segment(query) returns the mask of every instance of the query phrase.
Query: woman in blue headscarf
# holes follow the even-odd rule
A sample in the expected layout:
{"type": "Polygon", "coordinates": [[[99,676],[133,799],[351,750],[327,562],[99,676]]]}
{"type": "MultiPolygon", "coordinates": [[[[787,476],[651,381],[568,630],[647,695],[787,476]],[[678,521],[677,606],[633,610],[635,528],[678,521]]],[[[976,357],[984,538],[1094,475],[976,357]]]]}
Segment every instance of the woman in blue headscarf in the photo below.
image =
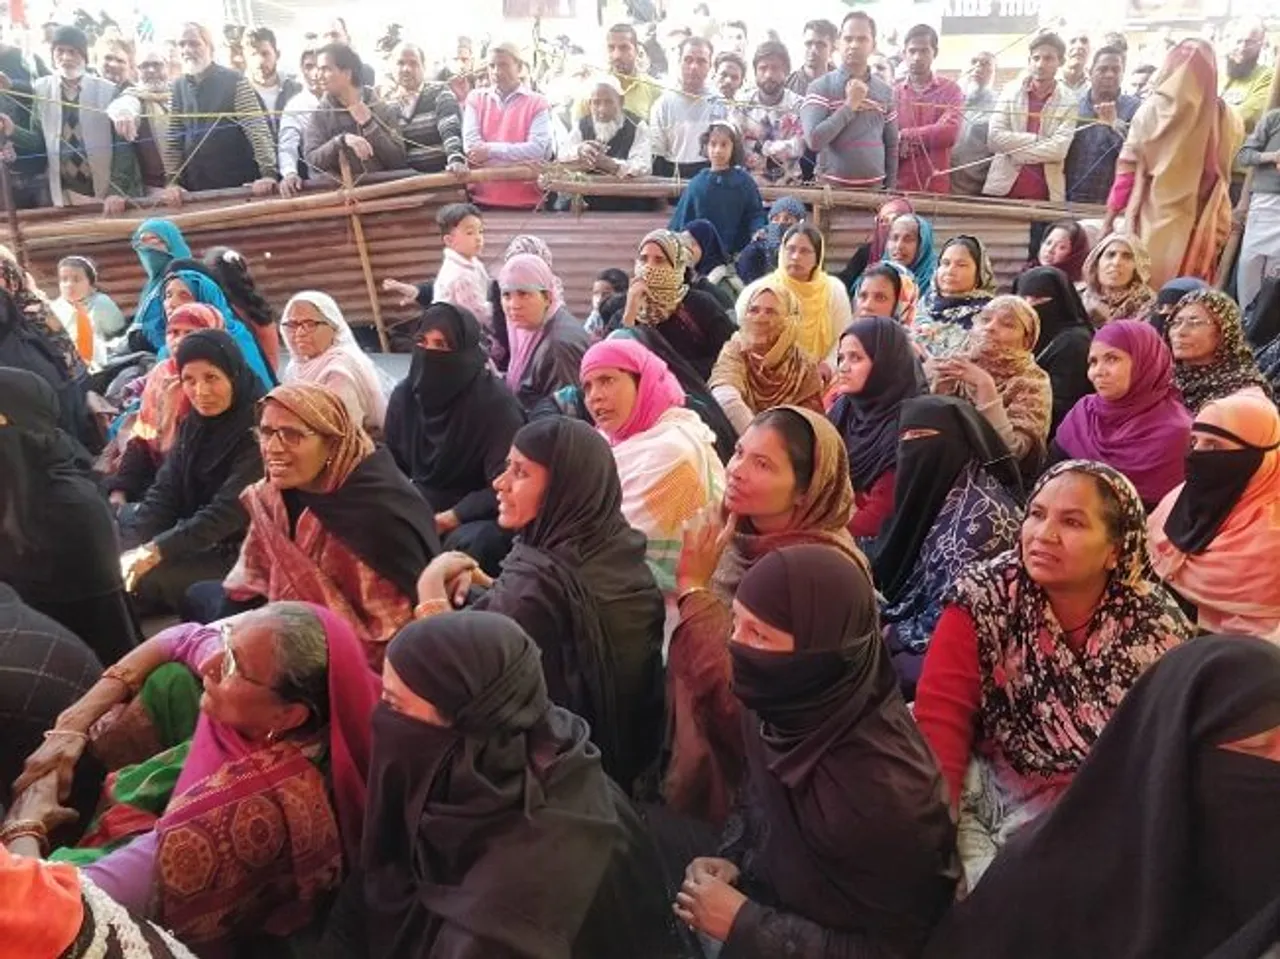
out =
{"type": "Polygon", "coordinates": [[[920,296],[929,292],[937,266],[937,255],[934,247],[932,226],[927,220],[914,213],[903,213],[891,221],[887,240],[880,260],[895,263],[913,273],[920,296]]]}
{"type": "MultiPolygon", "coordinates": [[[[222,315],[226,331],[238,347],[250,369],[268,392],[278,383],[253,334],[237,317],[218,284],[207,276],[195,270],[177,269],[165,276],[161,282],[159,300],[163,321],[167,324],[167,316],[184,304],[201,303],[211,306],[222,315]]],[[[162,359],[168,354],[163,348],[158,353],[162,359]]],[[[160,329],[163,337],[164,325],[160,329]]]]}
{"type": "Polygon", "coordinates": [[[131,243],[147,276],[147,280],[140,293],[134,317],[134,326],[141,331],[152,351],[160,351],[164,345],[165,316],[162,303],[163,283],[167,269],[174,260],[191,258],[192,253],[179,228],[167,219],[155,218],[144,221],[133,234],[131,243]]]}
{"type": "Polygon", "coordinates": [[[739,254],[736,266],[738,275],[744,284],[748,284],[774,271],[777,267],[783,236],[790,227],[806,219],[805,205],[795,197],[783,196],[774,201],[769,212],[769,225],[739,254]]]}

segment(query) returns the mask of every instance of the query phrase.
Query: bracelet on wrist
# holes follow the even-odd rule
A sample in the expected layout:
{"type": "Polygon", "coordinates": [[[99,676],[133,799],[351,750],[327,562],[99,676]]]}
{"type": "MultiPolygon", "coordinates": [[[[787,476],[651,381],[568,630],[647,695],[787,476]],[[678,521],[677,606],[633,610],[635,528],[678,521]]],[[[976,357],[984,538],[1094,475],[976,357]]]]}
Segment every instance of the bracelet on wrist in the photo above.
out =
{"type": "Polygon", "coordinates": [[[0,826],[0,844],[6,845],[19,838],[27,837],[35,839],[38,845],[42,856],[47,855],[49,847],[47,830],[43,822],[33,819],[17,819],[0,826]]]}
{"type": "Polygon", "coordinates": [[[681,604],[686,598],[697,593],[709,593],[710,591],[708,587],[700,585],[694,585],[685,588],[680,591],[677,598],[677,605],[681,604]]]}
{"type": "Polygon", "coordinates": [[[78,730],[66,728],[60,728],[56,727],[48,730],[43,733],[43,738],[47,740],[52,737],[58,736],[71,737],[87,742],[89,738],[87,733],[78,730]]]}
{"type": "Polygon", "coordinates": [[[451,611],[452,607],[448,600],[439,598],[425,600],[419,603],[414,607],[413,614],[415,619],[421,619],[428,618],[443,613],[451,611]]]}
{"type": "Polygon", "coordinates": [[[102,678],[116,680],[124,685],[130,697],[136,696],[142,687],[142,679],[135,674],[132,670],[125,667],[120,663],[116,663],[103,671],[102,678]]]}

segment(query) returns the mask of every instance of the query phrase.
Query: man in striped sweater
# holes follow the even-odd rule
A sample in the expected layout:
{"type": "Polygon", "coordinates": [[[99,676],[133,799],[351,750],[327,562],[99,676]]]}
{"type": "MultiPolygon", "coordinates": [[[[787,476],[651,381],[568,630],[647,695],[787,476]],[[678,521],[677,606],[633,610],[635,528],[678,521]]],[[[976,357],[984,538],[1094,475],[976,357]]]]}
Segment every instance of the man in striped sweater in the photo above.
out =
{"type": "Polygon", "coordinates": [[[254,195],[267,196],[276,190],[277,162],[274,139],[257,94],[245,76],[213,62],[213,40],[208,28],[190,21],[183,25],[178,46],[184,74],[173,82],[172,112],[165,145],[165,169],[175,172],[178,184],[164,191],[167,203],[180,204],[182,191],[201,191],[251,185],[254,195]]]}
{"type": "Polygon", "coordinates": [[[876,43],[875,21],[863,11],[853,11],[843,19],[839,40],[842,62],[839,68],[810,83],[801,112],[801,119],[807,144],[817,155],[816,177],[834,185],[892,190],[896,187],[899,158],[899,138],[893,88],[871,74],[869,60],[876,43]]]}
{"type": "Polygon", "coordinates": [[[404,41],[393,52],[392,62],[395,66],[397,86],[388,99],[397,109],[409,167],[420,173],[439,173],[447,169],[461,171],[467,169],[462,137],[461,108],[448,84],[443,82],[427,82],[425,57],[422,47],[404,41]]]}

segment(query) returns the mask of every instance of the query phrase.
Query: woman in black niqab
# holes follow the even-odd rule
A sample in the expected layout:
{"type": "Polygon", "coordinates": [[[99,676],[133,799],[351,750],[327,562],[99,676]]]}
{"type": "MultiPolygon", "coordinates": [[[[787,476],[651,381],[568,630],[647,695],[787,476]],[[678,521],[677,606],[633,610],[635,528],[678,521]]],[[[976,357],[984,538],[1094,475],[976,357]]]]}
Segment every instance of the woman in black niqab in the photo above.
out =
{"type": "Polygon", "coordinates": [[[743,729],[748,770],[741,808],[727,826],[722,854],[741,869],[737,884],[748,899],[738,911],[725,940],[725,955],[769,955],[769,943],[789,942],[798,956],[913,955],[951,900],[958,871],[954,856],[955,832],[949,814],[942,777],[903,700],[880,635],[874,590],[865,572],[832,547],[803,544],[771,552],[743,577],[734,604],[769,626],[794,638],[794,649],[763,648],[740,623],[730,643],[734,693],[744,704],[743,729]]]}
{"type": "Polygon", "coordinates": [[[375,710],[365,831],[360,870],[368,954],[375,959],[459,959],[466,957],[566,959],[622,835],[613,797],[586,722],[549,701],[536,645],[514,621],[491,613],[462,611],[408,625],[389,646],[385,666],[412,695],[434,706],[447,725],[433,725],[411,715],[393,690],[375,710]]]}
{"type": "Polygon", "coordinates": [[[497,502],[491,483],[503,470],[512,439],[525,420],[524,411],[504,381],[489,370],[479,323],[471,312],[443,302],[428,307],[418,325],[409,376],[396,387],[389,400],[385,424],[385,441],[400,467],[431,505],[440,524],[441,514],[452,513],[450,530],[444,537],[444,548],[470,554],[491,575],[496,575],[511,543],[511,536],[496,526],[497,502]],[[431,332],[440,332],[449,346],[449,350],[427,349],[422,342],[431,332]]]}
{"type": "Polygon", "coordinates": [[[1087,376],[1089,351],[1093,334],[1093,327],[1079,293],[1063,271],[1053,267],[1037,267],[1026,271],[1015,278],[1012,289],[1013,294],[1032,300],[1040,321],[1040,336],[1033,349],[1037,363],[1051,378],[1052,400],[1051,436],[1066,415],[1080,398],[1095,391],[1087,376]]]}
{"type": "Polygon", "coordinates": [[[977,886],[946,918],[924,953],[930,959],[971,959],[1011,956],[1063,959],[1092,956],[1120,959],[1259,959],[1280,940],[1280,822],[1275,801],[1280,792],[1280,649],[1270,642],[1238,636],[1196,638],[1171,650],[1146,671],[1122,701],[1070,785],[1053,809],[1009,840],[977,886]]]}

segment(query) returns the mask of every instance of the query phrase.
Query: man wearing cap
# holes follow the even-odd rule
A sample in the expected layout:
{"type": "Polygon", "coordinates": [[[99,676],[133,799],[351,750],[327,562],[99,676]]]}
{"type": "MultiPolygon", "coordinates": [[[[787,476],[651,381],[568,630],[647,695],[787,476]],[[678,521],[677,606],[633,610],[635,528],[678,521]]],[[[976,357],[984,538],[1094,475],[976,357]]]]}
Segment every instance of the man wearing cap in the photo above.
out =
{"type": "MultiPolygon", "coordinates": [[[[612,75],[602,75],[593,80],[586,91],[589,114],[576,122],[560,149],[558,158],[561,162],[578,164],[589,172],[620,177],[648,176],[651,168],[651,150],[649,130],[645,122],[624,108],[624,97],[621,84],[612,75]]],[[[652,209],[648,201],[615,197],[587,197],[590,209],[615,210],[652,209]]]]}
{"type": "MultiPolygon", "coordinates": [[[[520,73],[525,60],[515,43],[505,42],[491,48],[488,55],[489,87],[474,90],[467,96],[463,116],[463,143],[471,170],[544,162],[552,156],[553,140],[549,103],[522,83],[520,73]]],[[[543,197],[536,183],[531,181],[475,183],[470,190],[476,203],[492,207],[533,209],[543,197]]]]}
{"type": "Polygon", "coordinates": [[[19,154],[42,150],[47,156],[50,197],[56,207],[103,201],[108,212],[118,212],[124,208],[124,197],[141,195],[141,177],[133,151],[124,144],[116,151],[112,123],[106,111],[117,91],[110,81],[86,74],[88,43],[86,34],[75,26],[60,26],[52,33],[51,50],[55,74],[33,81],[32,129],[24,135],[15,132],[14,144],[19,154]]]}

